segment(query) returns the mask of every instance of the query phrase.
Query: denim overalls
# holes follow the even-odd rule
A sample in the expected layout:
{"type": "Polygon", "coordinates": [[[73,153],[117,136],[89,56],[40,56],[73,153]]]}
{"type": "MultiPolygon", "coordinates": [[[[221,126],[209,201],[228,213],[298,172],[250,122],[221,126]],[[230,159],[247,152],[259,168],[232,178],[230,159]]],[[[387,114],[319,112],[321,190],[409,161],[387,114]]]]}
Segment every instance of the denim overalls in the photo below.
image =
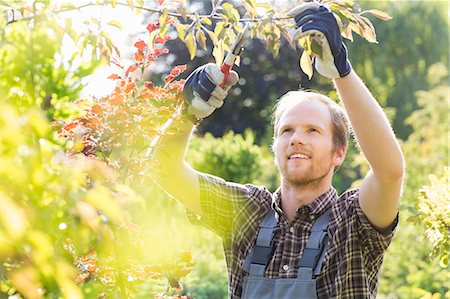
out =
{"type": "Polygon", "coordinates": [[[277,219],[274,212],[271,208],[259,226],[259,230],[255,246],[246,257],[243,266],[249,273],[244,282],[242,299],[286,299],[290,298],[311,299],[317,299],[315,278],[320,274],[323,262],[324,256],[328,246],[328,241],[327,230],[329,219],[330,209],[317,218],[312,227],[310,236],[299,263],[298,273],[297,278],[282,278],[274,279],[264,277],[265,270],[269,263],[272,256],[272,241],[274,229],[277,223],[277,219]]]}

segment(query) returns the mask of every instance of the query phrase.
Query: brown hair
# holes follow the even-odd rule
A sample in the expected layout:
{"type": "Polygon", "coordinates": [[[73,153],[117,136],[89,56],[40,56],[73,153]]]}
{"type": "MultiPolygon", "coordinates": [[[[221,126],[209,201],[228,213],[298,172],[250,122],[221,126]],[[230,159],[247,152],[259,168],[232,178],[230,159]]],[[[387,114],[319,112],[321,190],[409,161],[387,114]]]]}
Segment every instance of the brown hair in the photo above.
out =
{"type": "Polygon", "coordinates": [[[302,102],[312,102],[317,101],[325,104],[330,112],[332,124],[333,143],[335,150],[342,148],[347,149],[348,142],[351,130],[349,121],[345,110],[334,101],[328,97],[317,92],[297,90],[298,91],[291,91],[282,96],[277,102],[273,116],[274,132],[274,139],[276,139],[280,118],[285,111],[302,102]]]}

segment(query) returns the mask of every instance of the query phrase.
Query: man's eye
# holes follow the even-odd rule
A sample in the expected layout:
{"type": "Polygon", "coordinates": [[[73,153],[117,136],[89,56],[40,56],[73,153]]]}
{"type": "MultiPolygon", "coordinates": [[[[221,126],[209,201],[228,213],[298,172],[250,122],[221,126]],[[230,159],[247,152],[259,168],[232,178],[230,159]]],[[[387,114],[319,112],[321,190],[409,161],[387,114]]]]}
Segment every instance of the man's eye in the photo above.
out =
{"type": "Polygon", "coordinates": [[[320,132],[315,128],[309,128],[307,131],[307,132],[311,133],[320,132]]]}
{"type": "Polygon", "coordinates": [[[283,130],[282,128],[282,133],[285,133],[290,132],[293,130],[290,128],[284,128],[283,130]]]}

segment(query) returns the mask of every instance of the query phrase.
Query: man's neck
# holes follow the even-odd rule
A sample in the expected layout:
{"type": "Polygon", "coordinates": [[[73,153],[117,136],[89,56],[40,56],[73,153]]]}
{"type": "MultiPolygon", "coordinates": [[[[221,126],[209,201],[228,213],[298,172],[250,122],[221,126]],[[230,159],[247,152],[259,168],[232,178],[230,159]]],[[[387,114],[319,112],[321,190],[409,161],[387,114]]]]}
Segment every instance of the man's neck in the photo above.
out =
{"type": "Polygon", "coordinates": [[[306,205],[312,202],[321,195],[328,191],[331,187],[331,180],[323,180],[319,184],[298,185],[294,185],[286,181],[282,180],[281,189],[281,207],[283,211],[287,217],[289,221],[292,221],[295,217],[298,208],[304,205],[306,205]]]}

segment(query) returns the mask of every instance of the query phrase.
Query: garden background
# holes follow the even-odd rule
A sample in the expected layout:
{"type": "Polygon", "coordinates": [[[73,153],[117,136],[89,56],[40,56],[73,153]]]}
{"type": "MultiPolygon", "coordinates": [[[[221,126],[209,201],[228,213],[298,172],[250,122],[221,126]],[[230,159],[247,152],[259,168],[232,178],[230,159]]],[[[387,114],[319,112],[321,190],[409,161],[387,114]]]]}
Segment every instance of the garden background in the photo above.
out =
{"type": "MultiPolygon", "coordinates": [[[[157,147],[157,135],[176,133],[176,127],[165,125],[168,119],[179,119],[184,106],[180,92],[184,78],[196,67],[208,62],[220,62],[244,22],[253,22],[252,37],[247,39],[238,70],[241,78],[229,95],[224,106],[201,123],[188,151],[188,161],[198,170],[214,174],[235,182],[261,184],[274,191],[279,180],[270,149],[272,139],[271,112],[276,99],[288,91],[299,87],[316,90],[338,98],[329,80],[308,73],[309,56],[317,52],[309,40],[302,40],[308,54],[301,57],[303,73],[297,65],[303,50],[285,37],[289,24],[283,14],[295,5],[295,1],[105,1],[8,1],[0,1],[0,111],[0,298],[178,298],[182,296],[199,299],[227,297],[226,267],[219,238],[205,229],[191,225],[186,218],[184,208],[153,184],[150,174],[162,165],[151,159],[151,144],[157,147]]],[[[386,255],[381,274],[378,298],[450,298],[448,262],[450,218],[449,181],[449,50],[449,1],[369,1],[323,0],[340,19],[349,52],[352,65],[385,110],[400,141],[406,160],[406,175],[397,233],[386,255]]],[[[343,166],[332,182],[339,192],[357,185],[369,168],[353,143],[343,166]]]]}

